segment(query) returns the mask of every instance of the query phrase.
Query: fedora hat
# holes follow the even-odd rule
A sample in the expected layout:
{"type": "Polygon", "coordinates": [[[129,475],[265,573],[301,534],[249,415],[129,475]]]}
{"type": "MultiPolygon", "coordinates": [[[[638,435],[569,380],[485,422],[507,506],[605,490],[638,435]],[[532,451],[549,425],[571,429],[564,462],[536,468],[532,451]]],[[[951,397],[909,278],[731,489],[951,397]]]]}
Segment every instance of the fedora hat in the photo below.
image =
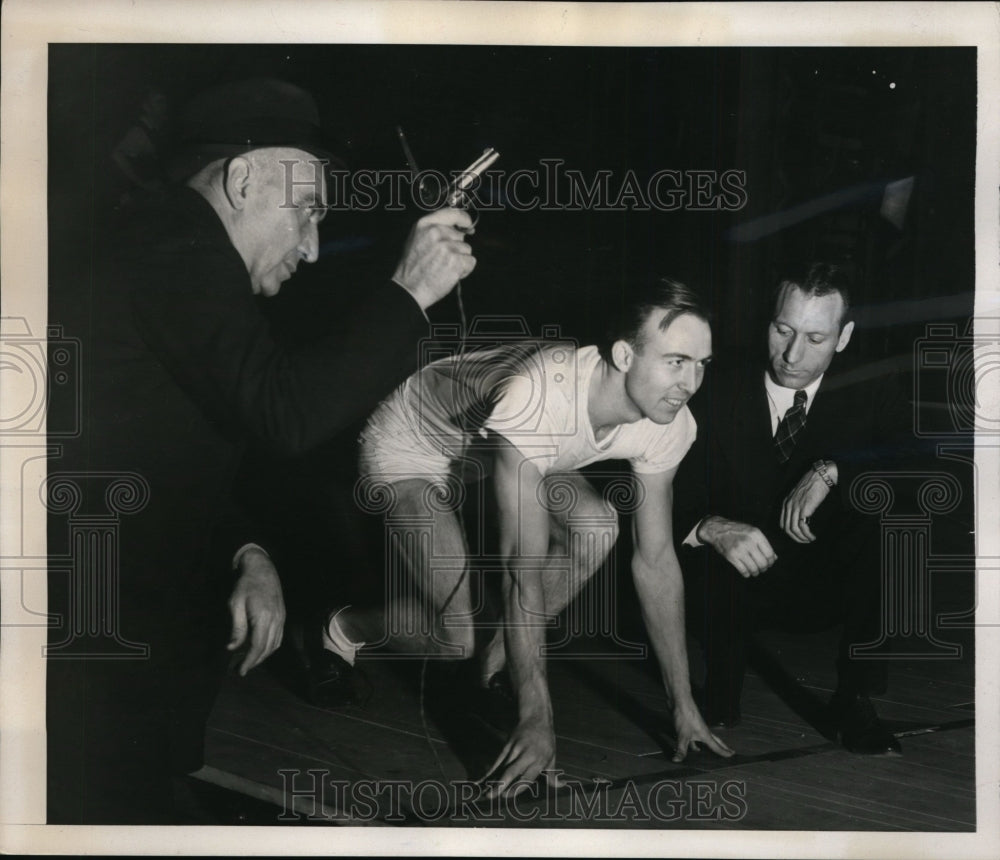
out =
{"type": "Polygon", "coordinates": [[[318,109],[312,96],[296,85],[272,78],[255,78],[220,84],[196,95],[181,112],[177,129],[176,144],[169,173],[177,181],[187,179],[211,161],[242,154],[257,149],[275,147],[297,148],[329,163],[327,168],[344,166],[343,161],[331,150],[324,137],[318,109]]]}

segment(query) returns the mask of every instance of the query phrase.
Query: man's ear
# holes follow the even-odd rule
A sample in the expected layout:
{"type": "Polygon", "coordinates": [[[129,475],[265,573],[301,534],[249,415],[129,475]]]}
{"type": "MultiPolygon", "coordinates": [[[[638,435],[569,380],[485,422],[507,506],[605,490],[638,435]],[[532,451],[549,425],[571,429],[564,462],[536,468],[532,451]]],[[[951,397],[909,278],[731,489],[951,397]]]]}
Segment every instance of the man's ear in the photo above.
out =
{"type": "Polygon", "coordinates": [[[236,156],[226,162],[223,172],[223,185],[226,196],[233,209],[242,210],[246,204],[252,173],[252,166],[246,157],[236,156]]]}
{"type": "Polygon", "coordinates": [[[623,372],[627,371],[631,365],[634,355],[634,351],[631,345],[627,341],[619,340],[612,345],[611,355],[617,369],[623,372]]]}
{"type": "Polygon", "coordinates": [[[841,331],[837,346],[835,351],[839,353],[847,346],[851,338],[855,324],[853,320],[844,325],[841,331]]]}

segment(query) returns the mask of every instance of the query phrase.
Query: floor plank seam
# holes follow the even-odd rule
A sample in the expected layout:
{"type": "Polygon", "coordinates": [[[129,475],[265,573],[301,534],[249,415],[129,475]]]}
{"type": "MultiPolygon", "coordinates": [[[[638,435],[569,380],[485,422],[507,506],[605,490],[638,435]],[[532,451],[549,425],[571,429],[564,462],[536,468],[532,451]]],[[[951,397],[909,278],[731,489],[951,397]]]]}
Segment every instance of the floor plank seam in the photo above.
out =
{"type": "Polygon", "coordinates": [[[825,797],[807,792],[801,784],[780,777],[769,775],[759,775],[758,779],[779,784],[769,786],[774,790],[783,791],[799,798],[806,797],[821,803],[828,805],[832,804],[850,809],[866,809],[879,808],[894,812],[899,818],[906,819],[913,818],[919,821],[926,819],[945,821],[958,825],[975,827],[974,822],[970,823],[945,816],[941,816],[930,813],[916,813],[912,810],[868,799],[862,805],[837,797],[825,797]]]}

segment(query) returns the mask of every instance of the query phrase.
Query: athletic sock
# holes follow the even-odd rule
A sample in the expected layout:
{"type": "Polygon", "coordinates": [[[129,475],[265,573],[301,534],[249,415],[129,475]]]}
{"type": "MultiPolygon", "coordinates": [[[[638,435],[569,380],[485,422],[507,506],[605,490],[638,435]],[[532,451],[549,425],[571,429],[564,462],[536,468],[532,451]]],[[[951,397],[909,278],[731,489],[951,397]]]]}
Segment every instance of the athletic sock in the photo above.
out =
{"type": "Polygon", "coordinates": [[[340,655],[348,664],[354,666],[357,652],[363,646],[365,642],[352,642],[345,634],[337,618],[339,614],[351,607],[344,607],[330,616],[323,630],[322,641],[324,649],[340,655]]]}

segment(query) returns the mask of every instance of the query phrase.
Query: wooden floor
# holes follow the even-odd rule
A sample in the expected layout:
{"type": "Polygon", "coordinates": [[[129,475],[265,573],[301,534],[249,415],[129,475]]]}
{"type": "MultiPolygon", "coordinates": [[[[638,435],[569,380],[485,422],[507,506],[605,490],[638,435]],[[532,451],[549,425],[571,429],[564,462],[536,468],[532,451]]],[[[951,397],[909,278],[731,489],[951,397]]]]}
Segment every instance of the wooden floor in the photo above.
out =
{"type": "Polygon", "coordinates": [[[601,658],[580,651],[548,663],[555,712],[559,765],[569,786],[519,799],[516,804],[473,802],[470,781],[482,776],[501,746],[497,733],[465,711],[453,675],[441,664],[380,659],[361,665],[371,694],[365,704],[333,712],[307,705],[265,668],[228,682],[214,712],[208,736],[208,764],[201,778],[258,799],[250,824],[345,824],[381,826],[474,826],[970,832],[976,828],[972,637],[967,629],[937,634],[962,645],[961,657],[943,660],[901,659],[893,665],[889,692],[874,704],[903,747],[902,757],[864,757],[850,754],[823,734],[822,707],[836,682],[832,661],[838,632],[806,635],[761,634],[761,653],[746,681],[742,724],[721,734],[738,755],[726,761],[706,751],[691,753],[683,764],[671,764],[670,721],[663,691],[649,660],[601,658]]]}

